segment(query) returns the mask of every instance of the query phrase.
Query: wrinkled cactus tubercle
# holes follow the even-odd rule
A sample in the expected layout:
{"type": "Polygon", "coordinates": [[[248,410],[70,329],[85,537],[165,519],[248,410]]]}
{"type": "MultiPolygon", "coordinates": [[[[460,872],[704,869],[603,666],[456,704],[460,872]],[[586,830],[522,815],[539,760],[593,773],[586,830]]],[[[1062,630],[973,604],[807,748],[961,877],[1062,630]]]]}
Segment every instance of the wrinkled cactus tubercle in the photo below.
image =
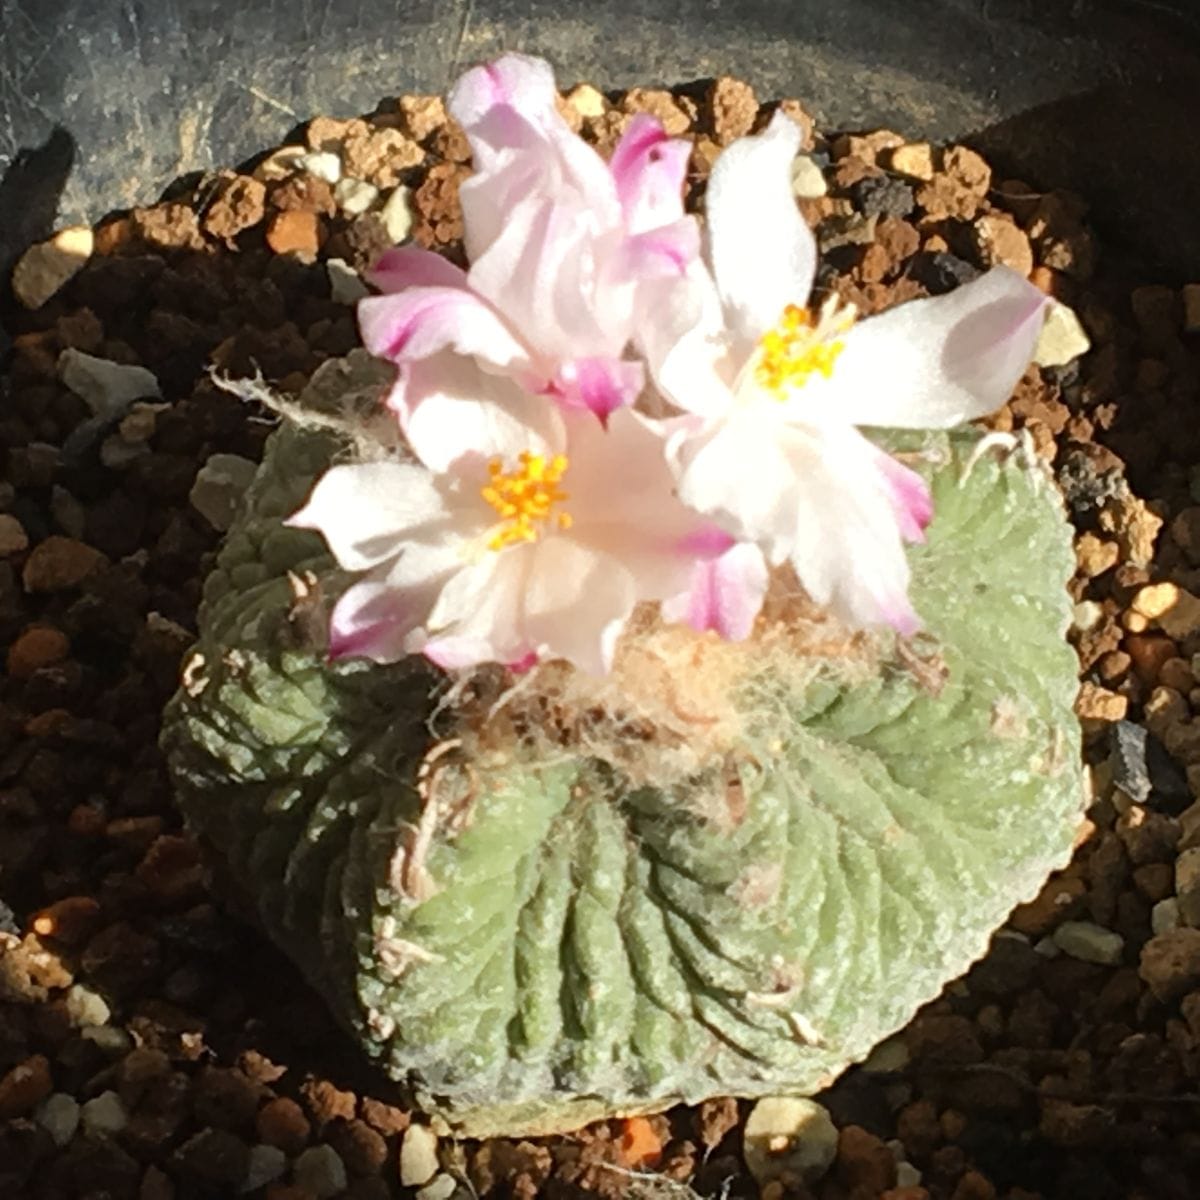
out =
{"type": "Polygon", "coordinates": [[[346,443],[332,432],[286,424],[277,432],[205,589],[198,640],[162,735],[185,816],[253,903],[264,929],[298,964],[369,1056],[465,1135],[540,1133],[720,1095],[812,1094],[830,1083],[977,959],[1014,905],[1033,897],[1050,871],[1067,862],[1085,798],[1075,713],[1076,657],[1066,640],[1073,555],[1063,505],[1039,466],[989,452],[972,460],[978,433],[890,435],[889,447],[930,479],[936,513],[926,544],[912,550],[913,598],[926,630],[911,642],[843,637],[805,613],[742,648],[645,622],[630,635],[613,680],[596,684],[551,666],[515,683],[497,668],[453,684],[418,659],[386,667],[357,659],[328,664],[319,643],[329,602],[347,585],[316,535],[282,525],[346,443]]]}

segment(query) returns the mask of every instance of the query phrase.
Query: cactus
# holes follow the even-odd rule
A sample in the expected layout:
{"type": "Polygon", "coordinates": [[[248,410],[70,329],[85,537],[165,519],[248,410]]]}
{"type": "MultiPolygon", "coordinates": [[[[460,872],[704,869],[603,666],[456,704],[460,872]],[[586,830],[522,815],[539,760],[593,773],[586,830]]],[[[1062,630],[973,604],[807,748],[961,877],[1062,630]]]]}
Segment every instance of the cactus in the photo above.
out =
{"type": "Polygon", "coordinates": [[[163,741],[185,816],[249,896],[266,931],[294,958],[371,1058],[466,1135],[554,1132],[617,1113],[647,1112],[716,1095],[810,1094],[829,1084],[983,953],[992,931],[1068,857],[1084,799],[1074,701],[1076,658],[1065,640],[1073,557],[1063,508],[1040,468],[987,456],[968,466],[976,433],[894,435],[889,447],[925,464],[937,507],[927,544],[913,551],[913,597],[928,630],[909,648],[889,643],[869,669],[847,670],[835,655],[790,675],[768,656],[732,695],[747,711],[741,753],[689,776],[634,777],[600,754],[497,745],[467,757],[455,742],[453,698],[424,663],[325,662],[318,648],[323,601],[346,585],[315,534],[282,526],[342,444],[333,433],[284,425],[276,434],[205,589],[200,638],[166,718],[163,741]]]}

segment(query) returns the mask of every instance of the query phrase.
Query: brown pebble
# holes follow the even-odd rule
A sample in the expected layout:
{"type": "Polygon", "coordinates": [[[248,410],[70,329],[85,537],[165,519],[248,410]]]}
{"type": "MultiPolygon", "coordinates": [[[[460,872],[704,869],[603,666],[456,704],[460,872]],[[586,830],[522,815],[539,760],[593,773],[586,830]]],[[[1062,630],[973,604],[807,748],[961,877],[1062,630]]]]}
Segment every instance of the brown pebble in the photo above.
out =
{"type": "Polygon", "coordinates": [[[177,903],[198,897],[203,888],[206,875],[198,847],[192,839],[178,835],[161,835],[154,840],[136,869],[135,875],[157,899],[171,903],[177,903]]]}
{"type": "Polygon", "coordinates": [[[1087,531],[1075,540],[1075,556],[1080,571],[1086,578],[1094,578],[1117,564],[1119,554],[1118,548],[1113,542],[1104,540],[1087,531]]]}
{"type": "MultiPolygon", "coordinates": [[[[425,152],[419,144],[397,129],[387,128],[379,129],[364,125],[361,130],[356,128],[348,137],[343,148],[344,165],[348,176],[366,181],[380,189],[394,188],[400,181],[403,173],[425,161],[425,152]]],[[[461,130],[454,126],[455,131],[466,147],[461,130]]],[[[443,157],[447,147],[442,148],[443,157]]]]}
{"type": "Polygon", "coordinates": [[[313,1193],[305,1188],[291,1184],[276,1183],[268,1184],[265,1195],[266,1200],[319,1200],[313,1193]]]}
{"type": "Polygon", "coordinates": [[[141,1181],[138,1200],[175,1200],[175,1188],[169,1176],[155,1165],[150,1165],[146,1169],[141,1181]]]}
{"type": "Polygon", "coordinates": [[[360,1102],[359,1111],[362,1118],[374,1129],[385,1136],[391,1136],[404,1132],[411,1123],[411,1115],[404,1110],[370,1097],[363,1097],[360,1102]]]}
{"type": "Polygon", "coordinates": [[[336,1151],[351,1174],[362,1176],[377,1174],[388,1158],[388,1146],[383,1137],[364,1121],[356,1119],[346,1120],[338,1119],[330,1124],[322,1133],[323,1139],[336,1151]]]}
{"type": "Polygon", "coordinates": [[[952,1200],[995,1200],[996,1194],[995,1186],[976,1170],[968,1170],[960,1179],[952,1194],[952,1200]]]}
{"type": "Polygon", "coordinates": [[[241,1132],[255,1125],[258,1106],[266,1090],[237,1069],[206,1066],[195,1081],[194,1114],[198,1122],[241,1132]]]}
{"type": "Polygon", "coordinates": [[[1196,680],[1189,661],[1179,657],[1172,657],[1163,662],[1158,673],[1158,681],[1164,686],[1184,694],[1189,692],[1196,686],[1196,680]]]}
{"type": "Polygon", "coordinates": [[[422,142],[448,120],[443,99],[435,95],[404,95],[399,102],[399,108],[408,132],[417,142],[422,142]]]}
{"type": "Polygon", "coordinates": [[[30,924],[37,936],[70,945],[86,940],[95,929],[100,916],[100,905],[93,896],[75,895],[58,900],[37,913],[30,924]]]}
{"type": "Polygon", "coordinates": [[[338,1118],[349,1120],[355,1116],[356,1096],[351,1092],[339,1089],[330,1081],[309,1076],[300,1087],[301,1096],[311,1118],[318,1130],[329,1122],[338,1118]]]}
{"type": "Polygon", "coordinates": [[[269,223],[266,235],[267,244],[275,254],[294,254],[303,260],[315,259],[322,239],[320,223],[316,213],[302,210],[289,210],[275,214],[269,223]]]}
{"type": "Polygon", "coordinates": [[[1174,891],[1174,868],[1168,863],[1146,863],[1135,868],[1132,873],[1133,882],[1143,896],[1152,903],[1168,898],[1174,891]]]}
{"type": "Polygon", "coordinates": [[[332,186],[326,181],[308,173],[300,173],[288,177],[269,191],[270,205],[278,211],[296,211],[311,212],[328,217],[334,216],[338,209],[332,186]]]}
{"type": "Polygon", "coordinates": [[[870,1195],[875,1195],[893,1186],[896,1181],[896,1160],[882,1140],[857,1125],[847,1125],[839,1134],[835,1171],[839,1182],[849,1189],[857,1188],[870,1195]]]}
{"type": "Polygon", "coordinates": [[[1139,975],[1159,1001],[1171,1002],[1200,986],[1200,929],[1177,927],[1152,937],[1142,949],[1139,965],[1139,975]]]}
{"type": "Polygon", "coordinates": [[[9,1119],[26,1115],[53,1090],[53,1082],[48,1059],[40,1054],[35,1054],[12,1068],[0,1080],[0,1119],[9,1119]]]}
{"type": "Polygon", "coordinates": [[[52,535],[38,544],[30,554],[25,564],[22,577],[25,590],[31,593],[64,591],[76,586],[108,561],[102,553],[83,542],[59,535],[52,535]]]}
{"type": "Polygon", "coordinates": [[[0,517],[0,557],[8,557],[23,552],[28,548],[29,542],[26,532],[19,519],[9,513],[2,513],[0,517]]]}
{"type": "Polygon", "coordinates": [[[753,89],[745,82],[723,75],[713,83],[709,96],[714,134],[719,144],[726,145],[732,141],[749,133],[754,125],[758,110],[758,103],[753,89]]]}
{"type": "Polygon", "coordinates": [[[179,249],[202,250],[204,245],[195,211],[189,205],[178,202],[167,202],[147,208],[133,210],[131,215],[134,231],[147,244],[159,249],[179,249]]]}
{"type": "Polygon", "coordinates": [[[71,644],[66,635],[56,628],[45,626],[33,626],[24,630],[10,646],[6,662],[8,674],[13,678],[26,679],[39,669],[61,661],[67,656],[71,644]]]}
{"type": "Polygon", "coordinates": [[[1167,661],[1177,657],[1177,647],[1169,637],[1149,634],[1129,635],[1123,643],[1132,660],[1134,668],[1143,682],[1152,683],[1158,679],[1162,668],[1167,661]]]}
{"type": "Polygon", "coordinates": [[[936,1108],[929,1100],[921,1099],[906,1105],[897,1116],[897,1135],[904,1145],[907,1153],[914,1159],[924,1159],[935,1150],[943,1139],[936,1108]]]}
{"type": "Polygon", "coordinates": [[[267,1102],[258,1112],[256,1118],[256,1130],[261,1141],[294,1156],[302,1151],[308,1143],[311,1133],[310,1122],[297,1102],[287,1097],[279,1097],[267,1102]]]}
{"type": "Polygon", "coordinates": [[[1124,719],[1128,708],[1128,701],[1126,697],[1101,687],[1085,680],[1081,685],[1075,708],[1077,715],[1083,719],[1104,722],[1114,722],[1124,719]]]}
{"type": "Polygon", "coordinates": [[[215,199],[204,214],[203,230],[212,237],[222,239],[228,246],[234,237],[261,222],[265,214],[266,188],[262,182],[249,176],[234,176],[223,184],[215,199]]]}
{"type": "Polygon", "coordinates": [[[1027,235],[1006,214],[992,213],[980,217],[972,226],[973,243],[983,266],[1005,265],[1025,276],[1030,274],[1034,266],[1033,252],[1027,235]]]}
{"type": "Polygon", "coordinates": [[[930,1194],[927,1189],[919,1185],[893,1188],[879,1194],[878,1200],[929,1200],[930,1194]]]}
{"type": "Polygon", "coordinates": [[[622,99],[621,106],[626,113],[647,113],[659,119],[666,133],[674,137],[687,133],[692,123],[692,115],[684,105],[683,101],[665,90],[640,87],[636,87],[629,90],[622,99]]]}

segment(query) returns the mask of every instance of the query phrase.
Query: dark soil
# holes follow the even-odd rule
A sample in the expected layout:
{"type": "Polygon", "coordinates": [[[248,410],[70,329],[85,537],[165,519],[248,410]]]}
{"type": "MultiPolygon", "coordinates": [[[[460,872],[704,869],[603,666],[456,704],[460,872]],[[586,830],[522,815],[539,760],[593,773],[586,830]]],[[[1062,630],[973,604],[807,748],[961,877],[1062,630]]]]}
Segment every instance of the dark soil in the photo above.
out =
{"type": "MultiPolygon", "coordinates": [[[[8,301],[2,317],[14,343],[0,379],[0,638],[8,657],[0,704],[0,1196],[163,1200],[237,1196],[248,1179],[276,1178],[252,1194],[281,1200],[402,1195],[398,1153],[411,1119],[388,1084],[369,1072],[288,963],[227,908],[174,809],[157,742],[159,718],[193,634],[199,590],[221,535],[189,500],[198,469],[217,453],[257,458],[272,421],[213,386],[209,366],[296,392],[318,363],[357,345],[353,308],[331,297],[328,258],[363,269],[394,237],[377,209],[397,186],[409,188],[415,241],[459,256],[458,182],[466,175],[467,145],[435,99],[404,97],[361,122],[312,121],[307,143],[341,156],[347,172],[381,190],[374,209],[351,216],[329,183],[285,165],[225,172],[179,186],[165,202],[104,220],[88,264],[39,309],[8,301]],[[66,348],[151,369],[164,401],[103,420],[56,378],[66,348]]],[[[870,313],[907,298],[945,291],[998,260],[1015,265],[1079,313],[1093,348],[1080,362],[1029,371],[994,427],[1027,429],[1038,452],[1053,462],[1079,533],[1077,646],[1095,799],[1072,862],[996,936],[989,956],[917,1017],[872,1069],[855,1068],[821,1098],[841,1131],[837,1163],[810,1195],[821,1200],[1031,1200],[1035,1197],[1186,1199],[1200,1187],[1200,601],[1200,394],[1200,294],[1131,277],[1090,236],[1081,199],[995,178],[984,161],[962,146],[927,153],[888,133],[829,138],[809,133],[830,192],[801,203],[825,250],[822,281],[870,313]]],[[[640,1151],[620,1121],[540,1141],[439,1144],[442,1171],[425,1196],[759,1196],[739,1153],[747,1105],[718,1101],[651,1120],[661,1154],[640,1151]]],[[[718,147],[767,119],[746,85],[725,80],[686,92],[574,93],[566,109],[587,138],[610,150],[632,110],[647,109],[696,139],[690,200],[698,201],[718,147]]]]}

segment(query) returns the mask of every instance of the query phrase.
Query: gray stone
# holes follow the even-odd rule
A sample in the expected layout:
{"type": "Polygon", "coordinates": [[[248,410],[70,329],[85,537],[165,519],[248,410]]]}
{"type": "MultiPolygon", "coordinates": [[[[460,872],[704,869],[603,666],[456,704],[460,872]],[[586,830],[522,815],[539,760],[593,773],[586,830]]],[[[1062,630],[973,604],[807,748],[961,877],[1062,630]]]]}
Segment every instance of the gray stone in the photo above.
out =
{"type": "Polygon", "coordinates": [[[1058,926],[1053,935],[1054,941],[1065,954],[1083,961],[1106,965],[1112,965],[1120,963],[1124,948],[1124,939],[1118,934],[1092,922],[1082,921],[1067,921],[1058,926]]]}
{"type": "Polygon", "coordinates": [[[199,470],[189,495],[190,504],[216,529],[223,532],[230,527],[242,497],[250,485],[257,470],[256,463],[239,455],[219,453],[211,456],[199,470]]]}
{"type": "Polygon", "coordinates": [[[158,380],[153,373],[144,367],[118,363],[90,355],[69,347],[59,355],[57,370],[61,382],[85,402],[94,415],[101,417],[116,417],[127,411],[134,401],[148,398],[161,399],[162,395],[158,380]]]}
{"type": "Polygon", "coordinates": [[[346,1189],[347,1175],[342,1159],[331,1146],[320,1144],[307,1149],[298,1156],[293,1166],[293,1178],[296,1185],[310,1192],[320,1200],[328,1200],[346,1189]]]}

